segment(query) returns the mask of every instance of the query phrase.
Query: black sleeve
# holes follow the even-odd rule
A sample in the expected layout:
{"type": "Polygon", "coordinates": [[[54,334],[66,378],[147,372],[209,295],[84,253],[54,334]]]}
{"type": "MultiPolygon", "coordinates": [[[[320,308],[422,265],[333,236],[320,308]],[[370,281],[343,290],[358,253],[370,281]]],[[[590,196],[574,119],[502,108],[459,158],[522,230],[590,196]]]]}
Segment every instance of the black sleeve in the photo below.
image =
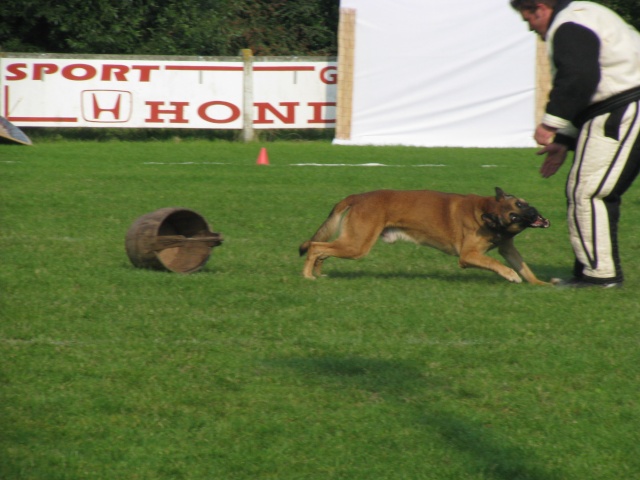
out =
{"type": "Polygon", "coordinates": [[[554,138],[553,143],[557,143],[565,146],[571,151],[575,151],[576,147],[577,140],[576,138],[561,134],[556,134],[554,138]]]}
{"type": "Polygon", "coordinates": [[[581,25],[569,22],[561,25],[556,32],[553,39],[553,60],[556,71],[546,110],[549,114],[571,121],[583,110],[589,105],[600,80],[600,66],[599,62],[600,42],[599,38],[593,31],[581,25]]]}

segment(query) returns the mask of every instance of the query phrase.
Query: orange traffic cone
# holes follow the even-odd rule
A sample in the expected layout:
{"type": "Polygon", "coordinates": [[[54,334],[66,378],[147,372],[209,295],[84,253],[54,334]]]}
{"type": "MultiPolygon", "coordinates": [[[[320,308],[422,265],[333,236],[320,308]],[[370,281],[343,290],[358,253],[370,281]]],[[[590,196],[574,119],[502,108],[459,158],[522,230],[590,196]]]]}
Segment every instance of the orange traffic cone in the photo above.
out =
{"type": "Polygon", "coordinates": [[[269,165],[269,161],[267,152],[266,148],[262,147],[258,156],[256,164],[259,165],[269,165]]]}

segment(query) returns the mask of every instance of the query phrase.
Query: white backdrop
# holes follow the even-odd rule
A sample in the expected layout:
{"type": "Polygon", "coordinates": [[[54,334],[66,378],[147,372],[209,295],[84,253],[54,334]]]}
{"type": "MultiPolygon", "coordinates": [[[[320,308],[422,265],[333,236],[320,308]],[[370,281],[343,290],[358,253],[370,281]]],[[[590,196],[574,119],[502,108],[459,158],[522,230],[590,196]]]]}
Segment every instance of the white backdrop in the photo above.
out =
{"type": "Polygon", "coordinates": [[[338,144],[484,147],[535,147],[532,137],[535,119],[535,59],[536,39],[506,0],[341,0],[341,7],[356,9],[354,80],[351,131],[351,140],[334,140],[338,144]]]}

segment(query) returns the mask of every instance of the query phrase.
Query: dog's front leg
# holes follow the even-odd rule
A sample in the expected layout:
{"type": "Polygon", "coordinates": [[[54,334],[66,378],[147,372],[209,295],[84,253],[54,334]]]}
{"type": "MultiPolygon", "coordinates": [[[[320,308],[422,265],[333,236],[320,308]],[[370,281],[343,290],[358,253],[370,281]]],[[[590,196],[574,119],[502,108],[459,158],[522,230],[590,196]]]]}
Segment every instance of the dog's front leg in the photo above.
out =
{"type": "Polygon", "coordinates": [[[522,280],[518,274],[512,269],[504,265],[496,259],[492,258],[477,250],[462,251],[459,258],[459,265],[463,268],[479,268],[493,271],[509,281],[515,283],[521,283],[522,280]]]}
{"type": "Polygon", "coordinates": [[[513,268],[529,283],[539,285],[551,285],[550,283],[539,280],[524,261],[517,249],[516,249],[512,239],[507,241],[499,247],[498,251],[513,268]]]}

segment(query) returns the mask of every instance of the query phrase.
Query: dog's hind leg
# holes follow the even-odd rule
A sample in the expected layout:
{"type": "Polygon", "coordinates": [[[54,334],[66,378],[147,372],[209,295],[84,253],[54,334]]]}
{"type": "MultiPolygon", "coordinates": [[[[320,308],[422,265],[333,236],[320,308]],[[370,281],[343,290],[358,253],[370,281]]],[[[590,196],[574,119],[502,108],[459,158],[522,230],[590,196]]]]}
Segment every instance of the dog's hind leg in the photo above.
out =
{"type": "Polygon", "coordinates": [[[310,243],[308,247],[307,256],[303,269],[303,276],[309,279],[313,279],[322,275],[321,271],[323,263],[327,256],[320,256],[317,252],[315,248],[313,243],[310,243]]]}
{"type": "Polygon", "coordinates": [[[319,257],[314,263],[313,271],[314,277],[318,277],[322,276],[322,269],[323,263],[325,259],[321,257],[319,257]]]}
{"type": "Polygon", "coordinates": [[[318,249],[318,245],[323,244],[319,242],[309,242],[306,251],[307,255],[303,269],[303,277],[310,279],[315,279],[315,276],[320,276],[323,262],[329,256],[322,256],[322,253],[318,249]]]}
{"type": "Polygon", "coordinates": [[[307,254],[303,271],[303,276],[312,280],[316,276],[320,276],[323,263],[328,257],[334,257],[348,259],[354,259],[361,258],[367,254],[372,246],[346,244],[339,239],[332,242],[311,242],[307,254]]]}
{"type": "Polygon", "coordinates": [[[367,225],[360,222],[354,222],[349,218],[350,212],[344,222],[340,236],[335,240],[331,242],[317,242],[311,241],[308,246],[307,256],[304,267],[303,272],[304,277],[311,279],[315,278],[313,274],[320,275],[323,262],[330,257],[335,257],[347,259],[356,259],[361,258],[367,255],[375,243],[383,228],[372,225],[367,229],[367,225]]]}

